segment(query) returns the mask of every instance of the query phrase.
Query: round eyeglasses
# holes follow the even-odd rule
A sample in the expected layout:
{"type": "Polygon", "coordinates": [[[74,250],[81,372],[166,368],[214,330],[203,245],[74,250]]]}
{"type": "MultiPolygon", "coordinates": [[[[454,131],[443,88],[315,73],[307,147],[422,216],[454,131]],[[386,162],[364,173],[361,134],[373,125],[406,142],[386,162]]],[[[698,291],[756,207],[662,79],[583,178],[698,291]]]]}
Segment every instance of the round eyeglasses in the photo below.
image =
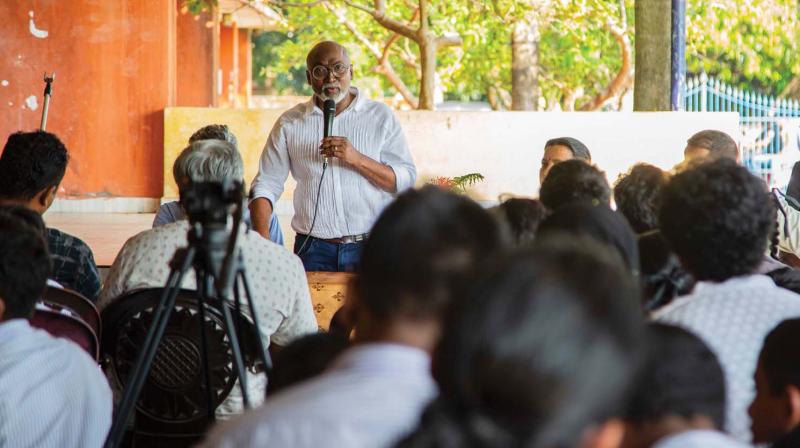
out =
{"type": "Polygon", "coordinates": [[[320,65],[316,66],[312,69],[311,74],[313,78],[318,80],[322,80],[326,79],[329,75],[329,73],[333,73],[334,77],[340,78],[345,75],[351,66],[343,63],[337,63],[331,67],[320,65]]]}

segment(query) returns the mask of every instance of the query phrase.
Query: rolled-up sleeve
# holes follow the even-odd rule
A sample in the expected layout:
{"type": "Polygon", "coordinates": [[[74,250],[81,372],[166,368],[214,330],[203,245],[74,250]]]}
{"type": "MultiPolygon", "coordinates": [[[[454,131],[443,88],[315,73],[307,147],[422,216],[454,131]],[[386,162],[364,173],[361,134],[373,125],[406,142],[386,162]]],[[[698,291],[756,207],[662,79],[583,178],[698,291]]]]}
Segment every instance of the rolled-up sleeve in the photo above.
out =
{"type": "Polygon", "coordinates": [[[259,161],[259,170],[252,183],[251,187],[253,199],[260,198],[266,198],[274,205],[283,192],[285,183],[290,169],[290,163],[283,120],[279,119],[274,126],[269,136],[259,161]]]}
{"type": "Polygon", "coordinates": [[[390,167],[394,171],[396,179],[396,193],[400,193],[405,190],[413,187],[416,181],[417,173],[415,165],[401,126],[399,122],[394,115],[390,113],[390,118],[387,122],[386,137],[383,145],[381,149],[380,162],[390,167]]]}

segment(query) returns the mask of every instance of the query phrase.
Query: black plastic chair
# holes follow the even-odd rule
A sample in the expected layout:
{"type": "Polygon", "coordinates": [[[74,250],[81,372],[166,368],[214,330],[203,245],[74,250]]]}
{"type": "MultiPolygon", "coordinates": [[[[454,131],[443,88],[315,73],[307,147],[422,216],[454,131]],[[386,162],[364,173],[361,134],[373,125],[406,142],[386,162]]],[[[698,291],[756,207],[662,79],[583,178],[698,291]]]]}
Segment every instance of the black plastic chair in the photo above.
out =
{"type": "MultiPolygon", "coordinates": [[[[132,435],[132,446],[190,446],[201,440],[211,422],[208,417],[207,402],[202,361],[199,306],[195,291],[181,290],[178,295],[164,335],[136,405],[132,435]]],[[[118,389],[122,391],[128,381],[152,320],[153,310],[158,303],[163,289],[155,288],[131,292],[115,300],[102,314],[105,330],[101,344],[102,357],[118,389]]],[[[214,410],[227,398],[237,380],[231,346],[223,325],[224,321],[219,301],[209,300],[206,309],[205,329],[214,410]]],[[[239,334],[246,365],[250,368],[254,366],[257,331],[249,318],[242,316],[239,334]]],[[[224,304],[233,310],[233,304],[224,304]]]]}

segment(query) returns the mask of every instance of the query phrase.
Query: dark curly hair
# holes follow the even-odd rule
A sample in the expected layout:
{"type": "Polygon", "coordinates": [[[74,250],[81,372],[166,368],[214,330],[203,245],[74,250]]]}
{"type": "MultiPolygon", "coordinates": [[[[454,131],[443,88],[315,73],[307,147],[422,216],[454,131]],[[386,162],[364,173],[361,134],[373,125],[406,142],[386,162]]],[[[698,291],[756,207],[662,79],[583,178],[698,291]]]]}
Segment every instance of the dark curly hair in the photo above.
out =
{"type": "Polygon", "coordinates": [[[552,168],[542,184],[540,191],[540,200],[548,209],[553,210],[568,204],[582,202],[588,202],[594,205],[603,204],[608,205],[610,201],[611,191],[604,172],[580,159],[572,159],[556,164],[552,168]]]}
{"type": "Polygon", "coordinates": [[[9,136],[0,159],[0,198],[16,200],[30,200],[38,193],[47,188],[58,186],[63,178],[68,161],[67,149],[56,135],[41,130],[31,132],[17,132],[9,136]]]}
{"type": "Polygon", "coordinates": [[[614,187],[613,192],[618,211],[623,214],[638,235],[658,227],[657,211],[659,195],[661,190],[668,180],[668,174],[655,166],[642,163],[633,166],[627,174],[620,176],[614,187]]]}
{"type": "Polygon", "coordinates": [[[723,158],[705,163],[674,176],[663,189],[659,211],[659,219],[662,233],[686,267],[697,280],[723,281],[732,277],[749,274],[755,271],[765,254],[768,239],[775,226],[775,214],[773,201],[769,197],[764,182],[730,159],[723,158]]]}
{"type": "Polygon", "coordinates": [[[489,210],[505,225],[510,233],[511,239],[515,247],[529,247],[533,244],[538,228],[541,223],[548,216],[548,211],[541,201],[535,199],[519,198],[511,198],[498,205],[489,210]]]}

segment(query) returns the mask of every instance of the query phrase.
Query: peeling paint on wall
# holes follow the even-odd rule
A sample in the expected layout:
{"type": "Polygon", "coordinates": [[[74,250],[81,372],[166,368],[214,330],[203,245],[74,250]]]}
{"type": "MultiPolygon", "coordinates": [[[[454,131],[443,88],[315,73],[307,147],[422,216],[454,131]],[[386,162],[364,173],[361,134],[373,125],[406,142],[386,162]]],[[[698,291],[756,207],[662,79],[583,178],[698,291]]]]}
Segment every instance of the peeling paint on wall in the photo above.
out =
{"type": "Polygon", "coordinates": [[[29,95],[31,96],[27,97],[25,101],[27,106],[30,110],[36,110],[38,107],[38,100],[36,96],[34,95],[29,95]]]}
{"type": "Polygon", "coordinates": [[[48,37],[48,31],[39,29],[36,26],[34,22],[34,12],[29,10],[29,30],[32,35],[37,38],[43,39],[48,37]]]}

